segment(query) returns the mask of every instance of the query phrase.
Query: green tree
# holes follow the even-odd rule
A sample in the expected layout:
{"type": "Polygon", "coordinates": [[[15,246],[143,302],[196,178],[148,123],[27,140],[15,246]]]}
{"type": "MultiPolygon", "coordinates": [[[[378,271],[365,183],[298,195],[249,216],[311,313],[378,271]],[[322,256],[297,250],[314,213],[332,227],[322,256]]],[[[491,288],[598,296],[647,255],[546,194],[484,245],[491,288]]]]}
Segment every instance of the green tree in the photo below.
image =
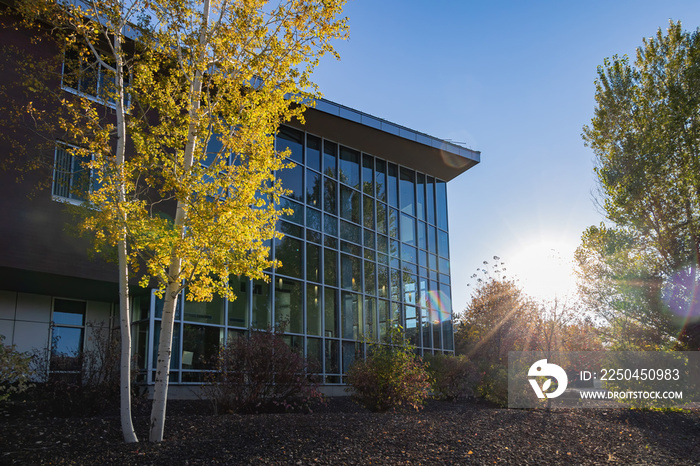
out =
{"type": "MultiPolygon", "coordinates": [[[[683,32],[680,22],[671,22],[665,34],[660,28],[655,36],[644,40],[644,45],[638,49],[634,65],[625,57],[608,58],[598,70],[595,113],[590,126],[583,127],[583,139],[594,151],[597,161],[596,173],[600,182],[602,201],[608,219],[618,226],[619,231],[635,241],[630,250],[630,270],[635,269],[645,277],[645,285],[660,293],[671,310],[684,319],[689,338],[697,348],[700,343],[700,298],[697,273],[700,266],[700,104],[700,36],[698,32],[683,32]],[[646,272],[640,271],[639,266],[646,266],[646,272]]],[[[610,258],[602,256],[604,263],[610,258]]]]}
{"type": "MultiPolygon", "coordinates": [[[[163,437],[176,299],[185,289],[189,300],[207,301],[217,294],[233,300],[236,292],[228,285],[231,274],[265,280],[264,269],[277,264],[270,261],[268,241],[279,236],[274,227],[281,212],[275,207],[284,189],[273,173],[287,166],[286,152],[275,152],[273,139],[280,123],[295,118],[303,121],[303,110],[319,93],[309,78],[321,55],[334,52],[330,40],[346,36],[345,19],[338,19],[345,0],[284,0],[269,5],[264,0],[198,1],[169,0],[128,4],[113,0],[80,3],[26,0],[22,7],[28,19],[50,21],[61,34],[62,46],[76,51],[80,61],[88,57],[112,77],[98,104],[109,103],[116,107],[116,119],[102,117],[94,99],[61,97],[62,110],[74,118],[58,117],[57,125],[72,136],[77,147],[70,152],[82,158],[97,182],[88,195],[82,227],[95,235],[98,248],[113,245],[119,248],[120,284],[128,283],[129,271],[141,273],[141,285],[155,284],[164,297],[150,435],[150,441],[161,441],[163,437]],[[126,157],[126,144],[133,144],[134,151],[126,157]],[[125,36],[131,27],[131,41],[125,36]]],[[[128,313],[121,312],[122,325],[128,329],[128,313]]]]}

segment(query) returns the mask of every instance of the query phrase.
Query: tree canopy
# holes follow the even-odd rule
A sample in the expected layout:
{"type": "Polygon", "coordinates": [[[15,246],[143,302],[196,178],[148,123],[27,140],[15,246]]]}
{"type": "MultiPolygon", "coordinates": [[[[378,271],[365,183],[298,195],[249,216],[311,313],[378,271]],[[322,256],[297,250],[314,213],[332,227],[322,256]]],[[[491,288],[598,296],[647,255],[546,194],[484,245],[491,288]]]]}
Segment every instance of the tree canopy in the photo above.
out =
{"type": "Polygon", "coordinates": [[[614,228],[592,228],[586,232],[579,259],[589,266],[590,280],[615,278],[598,287],[598,304],[607,305],[604,300],[621,302],[625,295],[628,303],[645,295],[635,306],[610,306],[644,326],[650,323],[662,334],[668,333],[666,311],[678,318],[677,325],[684,328],[686,336],[693,334],[695,348],[700,345],[697,322],[700,317],[697,270],[700,265],[700,100],[700,32],[684,32],[680,22],[671,22],[665,34],[660,28],[654,37],[644,39],[633,65],[627,57],[614,56],[597,69],[595,112],[591,124],[583,128],[583,139],[594,151],[597,163],[595,172],[600,182],[601,203],[614,228]],[[639,315],[639,306],[648,308],[643,319],[639,315]],[[599,265],[593,265],[593,255],[599,260],[599,265]]]}

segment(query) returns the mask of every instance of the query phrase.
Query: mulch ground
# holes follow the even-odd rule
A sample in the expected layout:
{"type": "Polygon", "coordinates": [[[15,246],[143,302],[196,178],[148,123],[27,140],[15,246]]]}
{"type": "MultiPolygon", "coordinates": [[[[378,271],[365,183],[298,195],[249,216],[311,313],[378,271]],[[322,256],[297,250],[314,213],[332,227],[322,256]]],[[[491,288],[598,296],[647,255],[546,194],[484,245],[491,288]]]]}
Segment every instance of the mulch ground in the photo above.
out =
{"type": "Polygon", "coordinates": [[[372,413],[357,406],[347,399],[331,399],[327,405],[310,414],[209,415],[205,404],[171,402],[166,423],[165,441],[156,445],[146,442],[148,418],[145,408],[137,412],[134,421],[141,444],[123,444],[117,416],[82,418],[51,418],[30,410],[0,410],[0,464],[171,465],[206,464],[358,464],[597,464],[608,463],[631,464],[700,464],[700,410],[681,412],[657,412],[622,409],[590,409],[526,410],[500,409],[478,401],[462,403],[431,402],[420,412],[372,413]]]}

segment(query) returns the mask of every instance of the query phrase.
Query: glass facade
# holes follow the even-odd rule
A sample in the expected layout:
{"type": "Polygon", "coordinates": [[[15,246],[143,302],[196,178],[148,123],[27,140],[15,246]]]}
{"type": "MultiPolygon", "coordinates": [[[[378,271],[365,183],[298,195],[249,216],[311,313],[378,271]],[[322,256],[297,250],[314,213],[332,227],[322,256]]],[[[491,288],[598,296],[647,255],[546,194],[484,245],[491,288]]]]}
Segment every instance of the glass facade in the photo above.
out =
{"type": "MultiPolygon", "coordinates": [[[[171,381],[175,383],[199,382],[217,345],[233,335],[285,322],[287,338],[318,363],[325,383],[341,383],[345,372],[355,358],[365,353],[365,341],[381,341],[392,326],[402,326],[421,354],[453,353],[453,339],[446,182],[414,170],[289,127],[282,127],[277,137],[277,150],[290,149],[295,168],[281,171],[278,175],[290,193],[281,203],[295,212],[280,221],[278,227],[286,236],[272,244],[271,253],[282,265],[267,273],[269,282],[231,276],[231,286],[239,293],[235,301],[216,299],[210,303],[195,303],[180,299],[176,318],[171,381]]],[[[143,297],[135,304],[134,345],[139,352],[149,350],[150,356],[138,360],[152,382],[162,301],[152,297],[143,297]],[[145,332],[149,324],[156,332],[145,332]]]]}

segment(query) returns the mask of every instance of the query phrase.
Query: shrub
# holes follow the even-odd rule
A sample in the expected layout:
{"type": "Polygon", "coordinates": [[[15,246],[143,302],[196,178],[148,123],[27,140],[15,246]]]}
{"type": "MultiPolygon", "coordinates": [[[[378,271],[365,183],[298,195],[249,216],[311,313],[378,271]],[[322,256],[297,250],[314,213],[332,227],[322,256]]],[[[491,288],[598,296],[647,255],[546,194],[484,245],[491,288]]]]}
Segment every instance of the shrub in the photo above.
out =
{"type": "Polygon", "coordinates": [[[34,391],[34,398],[50,414],[62,417],[73,416],[94,415],[118,409],[119,403],[120,371],[120,344],[118,331],[110,332],[108,328],[87,323],[86,327],[91,329],[88,348],[75,355],[52,355],[48,359],[44,353],[34,355],[35,373],[43,376],[44,382],[37,385],[34,391]]]}
{"type": "Polygon", "coordinates": [[[5,337],[0,334],[0,402],[7,400],[11,394],[24,392],[30,387],[29,383],[32,373],[30,365],[32,357],[30,355],[16,351],[15,345],[7,346],[3,344],[5,337]]]}
{"type": "Polygon", "coordinates": [[[478,394],[485,399],[501,406],[506,406],[508,403],[508,377],[507,368],[497,363],[485,366],[481,371],[481,381],[477,388],[478,394]]]}
{"type": "Polygon", "coordinates": [[[453,401],[460,399],[466,399],[475,396],[477,387],[481,380],[481,376],[476,366],[465,356],[430,355],[425,358],[428,364],[428,371],[432,379],[432,385],[433,397],[440,399],[453,401]]]}
{"type": "Polygon", "coordinates": [[[421,358],[415,354],[414,348],[406,339],[401,328],[394,328],[390,333],[391,340],[385,344],[371,344],[366,360],[358,359],[351,365],[348,371],[346,380],[353,392],[353,398],[358,402],[370,410],[381,412],[394,409],[410,407],[419,410],[430,393],[430,377],[421,358]]]}
{"type": "Polygon", "coordinates": [[[216,414],[235,412],[243,414],[248,413],[288,411],[298,409],[310,409],[311,401],[322,401],[322,396],[318,389],[318,381],[313,369],[304,357],[289,346],[283,339],[283,329],[263,331],[252,331],[247,335],[232,339],[224,346],[220,347],[213,363],[213,371],[206,374],[205,384],[202,388],[203,394],[211,403],[216,414]]]}

